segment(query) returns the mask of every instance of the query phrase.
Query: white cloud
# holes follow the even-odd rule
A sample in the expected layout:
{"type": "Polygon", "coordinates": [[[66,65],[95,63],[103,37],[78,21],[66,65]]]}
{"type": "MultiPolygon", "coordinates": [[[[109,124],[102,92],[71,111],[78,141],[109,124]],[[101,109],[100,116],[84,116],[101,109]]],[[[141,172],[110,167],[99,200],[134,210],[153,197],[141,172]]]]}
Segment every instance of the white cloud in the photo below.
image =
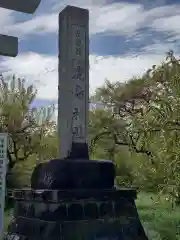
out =
{"type": "Polygon", "coordinates": [[[175,15],[174,13],[173,16],[165,17],[154,20],[151,27],[156,30],[159,31],[164,32],[168,31],[166,32],[174,33],[180,35],[180,27],[178,23],[180,22],[180,6],[179,9],[179,14],[175,15]]]}
{"type": "MultiPolygon", "coordinates": [[[[147,16],[144,13],[143,5],[137,4],[121,3],[117,3],[106,5],[101,2],[95,3],[89,2],[83,5],[80,0],[76,2],[68,1],[73,5],[89,9],[90,17],[90,33],[92,34],[108,32],[114,32],[124,34],[132,33],[138,29],[142,25],[144,21],[147,16]]],[[[49,14],[47,13],[43,15],[36,16],[29,20],[22,22],[11,24],[7,24],[6,29],[6,33],[12,33],[22,37],[22,36],[30,34],[40,34],[56,32],[58,31],[58,14],[65,6],[64,2],[60,4],[58,11],[57,9],[49,14]]]]}
{"type": "Polygon", "coordinates": [[[119,57],[107,56],[109,57],[90,56],[91,67],[90,74],[90,90],[92,93],[95,89],[103,84],[105,79],[107,79],[111,81],[125,81],[132,77],[136,76],[140,76],[154,64],[160,63],[163,59],[164,56],[162,54],[158,55],[152,54],[148,54],[146,55],[132,56],[132,55],[119,57]]]}
{"type": "MultiPolygon", "coordinates": [[[[135,35],[140,28],[148,27],[153,30],[163,32],[167,31],[171,33],[180,35],[180,28],[178,24],[180,17],[180,5],[168,5],[160,6],[155,2],[154,8],[145,8],[143,4],[145,1],[139,1],[139,3],[130,3],[123,1],[115,3],[107,4],[108,0],[65,0],[61,1],[53,0],[51,6],[51,8],[43,14],[34,14],[30,20],[25,14],[23,16],[24,21],[15,22],[15,16],[19,16],[18,14],[8,10],[0,9],[0,25],[1,33],[6,34],[13,35],[20,37],[21,39],[31,34],[36,34],[57,33],[58,29],[58,14],[67,4],[89,9],[90,13],[90,34],[95,34],[100,33],[121,35],[130,37],[135,35]]],[[[43,4],[40,5],[43,11],[43,4]]],[[[141,35],[141,39],[143,40],[143,35],[141,35]]]]}
{"type": "Polygon", "coordinates": [[[58,77],[57,72],[57,61],[56,57],[52,56],[42,55],[35,53],[30,53],[32,52],[20,55],[13,59],[11,58],[4,58],[4,61],[0,64],[0,68],[3,73],[3,69],[5,69],[7,73],[5,74],[18,74],[19,77],[24,78],[29,82],[27,83],[32,83],[37,87],[38,91],[38,96],[39,98],[50,99],[56,99],[57,97],[57,81],[58,77]]]}
{"type": "Polygon", "coordinates": [[[142,5],[137,4],[119,3],[114,3],[114,4],[103,6],[100,8],[98,8],[90,10],[90,30],[93,34],[105,32],[117,32],[125,34],[125,33],[134,32],[138,27],[140,23],[141,25],[143,9],[142,5]],[[129,21],[132,16],[134,17],[134,20],[129,21]]]}
{"type": "Polygon", "coordinates": [[[54,13],[55,14],[50,14],[42,15],[35,17],[30,20],[23,22],[22,22],[15,24],[10,25],[6,27],[6,32],[9,33],[11,32],[12,33],[17,35],[21,37],[24,35],[28,35],[33,33],[38,34],[55,32],[57,31],[58,21],[58,14],[54,13]]]}
{"type": "MultiPolygon", "coordinates": [[[[180,5],[168,5],[160,6],[155,2],[158,7],[149,8],[145,8],[143,4],[145,1],[139,1],[139,3],[130,3],[123,1],[115,3],[107,4],[107,0],[67,0],[61,1],[53,0],[51,6],[51,8],[43,14],[38,15],[36,14],[31,17],[33,18],[29,20],[29,16],[23,15],[25,21],[21,22],[21,21],[16,22],[14,16],[19,16],[18,13],[14,13],[8,10],[0,9],[0,28],[2,33],[13,34],[17,36],[22,38],[24,36],[31,34],[41,34],[48,33],[57,32],[58,28],[58,14],[67,4],[72,5],[80,7],[89,9],[90,13],[90,34],[103,33],[113,33],[119,35],[134,35],[140,28],[145,27],[149,27],[154,30],[161,31],[169,31],[175,33],[180,33],[180,28],[178,24],[180,17],[180,5]]],[[[41,4],[41,8],[43,9],[43,4],[41,4]]]]}
{"type": "Polygon", "coordinates": [[[173,50],[175,54],[176,53],[180,53],[179,48],[176,43],[172,42],[168,42],[168,40],[166,43],[162,44],[162,41],[158,40],[155,40],[153,44],[151,45],[146,45],[145,47],[141,48],[141,51],[147,54],[159,54],[157,55],[164,53],[162,54],[166,54],[168,51],[173,50]]]}
{"type": "Polygon", "coordinates": [[[52,9],[47,13],[39,15],[35,15],[32,19],[22,22],[14,23],[12,18],[7,20],[1,13],[0,15],[0,19],[4,19],[4,31],[7,33],[12,33],[16,35],[21,36],[31,34],[39,34],[57,32],[58,28],[58,14],[67,4],[85,8],[89,9],[90,13],[90,33],[92,34],[109,32],[111,33],[115,33],[119,35],[132,35],[136,33],[139,28],[146,27],[150,27],[154,29],[159,31],[167,29],[173,31],[179,29],[177,22],[180,17],[180,5],[176,5],[162,6],[156,7],[149,9],[145,9],[143,4],[137,3],[130,4],[126,2],[122,2],[110,4],[105,4],[105,0],[94,1],[90,0],[85,1],[81,0],[71,1],[73,0],[67,0],[60,3],[54,0],[54,6],[52,3],[52,9]]]}
{"type": "MultiPolygon", "coordinates": [[[[89,9],[90,15],[90,33],[94,34],[109,31],[116,32],[116,31],[125,33],[135,31],[138,27],[140,22],[142,21],[141,16],[143,12],[143,9],[141,5],[135,4],[121,3],[117,3],[109,5],[105,5],[101,3],[97,4],[89,3],[83,4],[77,0],[77,4],[71,3],[73,5],[83,7],[89,9]],[[134,21],[129,21],[130,17],[134,15],[134,21]]],[[[6,32],[10,32],[18,35],[22,37],[22,35],[35,34],[39,34],[57,32],[58,28],[58,13],[62,10],[65,5],[61,4],[60,8],[56,11],[52,12],[48,14],[41,15],[34,17],[30,20],[24,22],[16,23],[18,24],[7,25],[6,32]]]]}
{"type": "MultiPolygon", "coordinates": [[[[10,71],[12,73],[18,74],[18,76],[23,77],[29,81],[34,83],[38,89],[38,98],[49,99],[57,99],[58,74],[58,70],[57,58],[54,56],[41,55],[34,53],[27,53],[29,54],[20,55],[14,59],[6,58],[1,64],[1,69],[5,69],[10,71]]],[[[117,57],[111,56],[106,57],[93,55],[90,55],[90,92],[92,93],[96,88],[101,86],[104,82],[106,78],[112,81],[124,81],[134,76],[138,76],[142,74],[150,67],[154,64],[158,63],[163,60],[164,54],[146,54],[148,55],[130,56],[132,55],[121,57],[122,56],[117,57]]]]}
{"type": "MultiPolygon", "coordinates": [[[[1,33],[10,33],[21,37],[30,34],[37,34],[57,32],[58,26],[58,14],[65,6],[67,4],[88,8],[90,12],[90,34],[105,33],[110,33],[120,35],[126,35],[131,36],[137,33],[138,29],[144,27],[148,27],[158,31],[168,31],[176,34],[180,34],[180,28],[178,24],[180,17],[180,5],[162,6],[146,10],[142,4],[132,4],[125,2],[120,2],[106,5],[106,0],[89,0],[85,1],[81,0],[68,0],[64,1],[55,1],[48,13],[42,15],[38,15],[27,21],[15,23],[15,19],[11,11],[0,9],[0,28],[1,33]]],[[[106,78],[112,81],[123,81],[133,76],[140,75],[152,65],[158,63],[163,59],[165,52],[176,47],[176,45],[169,43],[165,44],[157,40],[153,45],[144,47],[138,56],[134,56],[130,53],[126,56],[121,56],[117,57],[111,56],[105,57],[93,55],[90,55],[90,91],[92,92],[97,87],[101,86],[106,78]]],[[[35,53],[25,53],[20,55],[14,59],[8,58],[4,58],[0,65],[1,69],[8,69],[14,73],[16,73],[23,77],[27,78],[29,82],[33,81],[39,89],[38,98],[57,99],[57,85],[58,81],[57,64],[57,58],[54,56],[42,55],[35,53]]],[[[143,40],[143,35],[142,33],[139,40],[143,40]]]]}
{"type": "Polygon", "coordinates": [[[6,27],[10,25],[14,24],[14,19],[13,12],[9,10],[0,8],[0,32],[1,30],[0,34],[5,33],[6,31],[6,27]]]}

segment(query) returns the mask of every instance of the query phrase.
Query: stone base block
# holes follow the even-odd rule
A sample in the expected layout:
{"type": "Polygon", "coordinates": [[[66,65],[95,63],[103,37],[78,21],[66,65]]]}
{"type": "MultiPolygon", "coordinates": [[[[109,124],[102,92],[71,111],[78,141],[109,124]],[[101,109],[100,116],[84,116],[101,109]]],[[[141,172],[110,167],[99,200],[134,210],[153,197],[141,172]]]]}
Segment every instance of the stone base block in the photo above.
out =
{"type": "Polygon", "coordinates": [[[31,179],[31,187],[34,189],[54,189],[58,190],[67,189],[111,189],[114,185],[115,173],[115,169],[114,165],[111,161],[107,160],[103,160],[99,161],[93,160],[90,161],[86,159],[55,159],[48,162],[40,164],[34,169],[31,179]]]}
{"type": "MultiPolygon", "coordinates": [[[[16,235],[29,240],[81,240],[93,240],[97,239],[120,240],[148,240],[140,221],[135,204],[136,190],[120,189],[109,190],[100,190],[64,191],[53,191],[49,194],[50,191],[32,191],[32,192],[25,190],[23,194],[15,193],[16,202],[14,212],[14,219],[9,226],[7,236],[16,235]],[[44,198],[47,193],[49,197],[44,198]]],[[[6,235],[4,239],[8,239],[6,235]]]]}

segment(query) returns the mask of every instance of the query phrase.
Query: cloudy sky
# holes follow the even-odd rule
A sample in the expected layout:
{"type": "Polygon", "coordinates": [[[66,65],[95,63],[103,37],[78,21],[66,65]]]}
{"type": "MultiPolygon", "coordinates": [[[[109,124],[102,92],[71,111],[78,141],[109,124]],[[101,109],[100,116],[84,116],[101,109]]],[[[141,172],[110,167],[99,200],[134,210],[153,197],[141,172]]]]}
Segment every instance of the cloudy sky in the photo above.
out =
{"type": "Polygon", "coordinates": [[[159,63],[163,60],[167,51],[173,49],[178,56],[180,52],[179,48],[180,42],[180,1],[176,0],[133,0],[129,1],[101,0],[42,0],[42,2],[34,15],[29,15],[8,10],[0,9],[0,24],[1,34],[13,35],[19,37],[19,54],[17,58],[0,57],[0,71],[5,72],[9,71],[34,83],[38,89],[38,105],[46,105],[57,101],[57,85],[58,79],[57,68],[58,44],[57,46],[58,22],[58,13],[67,5],[72,5],[89,9],[90,13],[90,90],[91,93],[96,87],[101,86],[106,78],[112,81],[124,81],[133,76],[141,75],[146,70],[154,64],[159,63]]]}

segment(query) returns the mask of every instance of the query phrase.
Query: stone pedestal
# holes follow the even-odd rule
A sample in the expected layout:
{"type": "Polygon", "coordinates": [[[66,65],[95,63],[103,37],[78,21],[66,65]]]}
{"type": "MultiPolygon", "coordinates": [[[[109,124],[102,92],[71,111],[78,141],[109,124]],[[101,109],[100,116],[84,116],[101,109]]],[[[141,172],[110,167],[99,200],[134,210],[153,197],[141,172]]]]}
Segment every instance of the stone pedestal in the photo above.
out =
{"type": "Polygon", "coordinates": [[[97,239],[136,240],[148,240],[141,225],[135,204],[136,195],[136,191],[132,189],[116,189],[113,184],[115,175],[114,166],[111,161],[106,161],[64,160],[57,159],[37,166],[32,175],[32,189],[16,190],[13,194],[15,199],[14,218],[8,228],[8,233],[4,239],[9,239],[13,236],[17,236],[21,239],[36,240],[93,240],[97,239]]]}
{"type": "Polygon", "coordinates": [[[22,239],[36,240],[58,240],[62,239],[73,240],[110,239],[127,240],[146,240],[147,238],[140,222],[134,201],[136,197],[136,190],[120,189],[112,189],[110,190],[85,190],[57,191],[43,190],[39,191],[35,190],[18,190],[13,193],[16,200],[14,211],[14,219],[9,226],[8,235],[16,235],[21,236],[22,239]]]}
{"type": "Polygon", "coordinates": [[[106,160],[96,161],[98,160],[79,159],[73,158],[75,159],[53,159],[46,163],[41,164],[37,167],[35,169],[32,175],[31,180],[31,187],[34,189],[49,189],[53,190],[72,189],[110,189],[114,187],[115,171],[114,164],[110,161],[106,160]]]}

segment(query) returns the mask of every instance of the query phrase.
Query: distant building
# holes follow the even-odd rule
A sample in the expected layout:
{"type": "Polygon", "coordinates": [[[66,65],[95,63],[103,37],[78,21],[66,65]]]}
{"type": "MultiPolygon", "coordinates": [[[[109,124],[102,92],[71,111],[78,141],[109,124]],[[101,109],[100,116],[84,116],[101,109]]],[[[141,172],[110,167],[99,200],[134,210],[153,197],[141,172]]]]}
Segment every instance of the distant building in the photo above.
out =
{"type": "MultiPolygon", "coordinates": [[[[58,105],[57,103],[53,104],[55,103],[51,104],[38,104],[34,104],[34,107],[36,107],[36,113],[38,116],[39,120],[43,119],[49,116],[51,116],[50,119],[56,121],[57,121],[58,113],[58,105]],[[52,109],[53,107],[54,104],[54,109],[52,109]]],[[[106,104],[99,102],[92,102],[90,103],[89,104],[89,108],[90,110],[101,109],[110,109],[111,106],[113,112],[114,111],[115,111],[114,107],[110,105],[109,108],[106,104]]]]}
{"type": "Polygon", "coordinates": [[[89,103],[89,107],[90,111],[92,109],[104,109],[106,107],[105,104],[104,104],[100,102],[93,102],[89,103]]]}

